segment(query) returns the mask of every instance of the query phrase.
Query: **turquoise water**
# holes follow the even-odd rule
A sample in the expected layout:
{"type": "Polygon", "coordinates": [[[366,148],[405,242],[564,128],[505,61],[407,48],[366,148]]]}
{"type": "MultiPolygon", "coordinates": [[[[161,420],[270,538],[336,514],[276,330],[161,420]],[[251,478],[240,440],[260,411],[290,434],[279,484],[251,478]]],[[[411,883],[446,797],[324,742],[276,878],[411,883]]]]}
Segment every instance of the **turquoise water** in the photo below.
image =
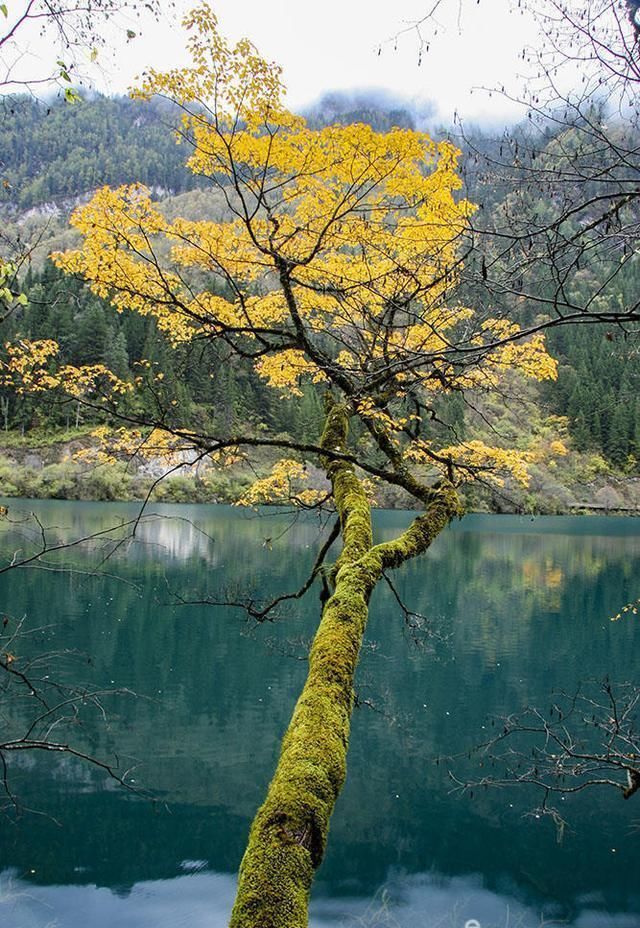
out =
{"type": "MultiPolygon", "coordinates": [[[[251,818],[273,771],[279,743],[305,675],[304,653],[318,617],[317,589],[288,608],[277,622],[255,626],[242,611],[191,602],[269,596],[300,585],[314,559],[318,523],[269,513],[258,518],[224,506],[155,507],[133,541],[118,547],[104,538],[49,558],[45,569],[16,570],[0,575],[4,613],[38,630],[20,645],[21,653],[58,652],[48,671],[100,687],[128,689],[138,694],[104,697],[106,722],[92,713],[71,731],[77,743],[98,756],[133,765],[129,778],[156,801],[126,793],[98,771],[68,757],[27,754],[10,764],[10,785],[23,807],[38,811],[8,816],[0,829],[0,920],[9,927],[223,928],[232,905],[235,875],[251,818]]],[[[427,618],[426,630],[409,628],[388,588],[377,590],[359,672],[347,784],[335,810],[327,854],[314,889],[311,924],[461,928],[473,918],[484,928],[538,928],[543,922],[585,928],[640,926],[640,894],[637,877],[639,798],[625,802],[614,790],[594,790],[566,800],[567,831],[561,844],[551,821],[528,816],[538,797],[523,788],[459,795],[447,771],[472,779],[479,759],[466,752],[486,738],[491,717],[530,705],[549,706],[557,689],[571,691],[588,679],[634,680],[638,619],[610,623],[610,616],[640,592],[640,524],[638,520],[596,517],[469,516],[443,533],[426,556],[398,571],[393,580],[405,603],[427,618]]],[[[36,549],[41,530],[28,515],[33,510],[52,538],[72,540],[136,516],[133,505],[12,501],[1,541],[6,557],[36,549]]],[[[21,729],[33,715],[32,702],[0,702],[4,727],[21,729]]],[[[407,513],[377,513],[377,537],[390,537],[412,517],[407,513]]]]}

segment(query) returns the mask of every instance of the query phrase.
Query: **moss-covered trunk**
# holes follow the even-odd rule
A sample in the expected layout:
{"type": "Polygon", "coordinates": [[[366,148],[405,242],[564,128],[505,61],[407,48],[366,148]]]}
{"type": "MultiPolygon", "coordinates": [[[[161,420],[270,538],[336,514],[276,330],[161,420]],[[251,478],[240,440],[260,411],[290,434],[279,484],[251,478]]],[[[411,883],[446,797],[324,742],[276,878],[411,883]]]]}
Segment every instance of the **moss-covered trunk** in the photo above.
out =
{"type": "MultiPolygon", "coordinates": [[[[308,676],[285,735],[277,768],[264,802],[254,820],[239,875],[237,896],[229,928],[307,928],[309,893],[314,873],[323,857],[331,814],[346,775],[346,759],[353,702],[353,681],[368,616],[368,603],[372,590],[386,567],[394,567],[425,549],[458,510],[457,499],[453,490],[442,489],[424,515],[417,518],[406,532],[394,541],[373,547],[370,505],[351,464],[335,462],[326,463],[340,520],[343,548],[334,568],[334,590],[323,610],[321,621],[310,652],[308,676]]],[[[324,448],[340,449],[345,447],[348,418],[343,408],[335,405],[328,414],[323,440],[324,448]]]]}

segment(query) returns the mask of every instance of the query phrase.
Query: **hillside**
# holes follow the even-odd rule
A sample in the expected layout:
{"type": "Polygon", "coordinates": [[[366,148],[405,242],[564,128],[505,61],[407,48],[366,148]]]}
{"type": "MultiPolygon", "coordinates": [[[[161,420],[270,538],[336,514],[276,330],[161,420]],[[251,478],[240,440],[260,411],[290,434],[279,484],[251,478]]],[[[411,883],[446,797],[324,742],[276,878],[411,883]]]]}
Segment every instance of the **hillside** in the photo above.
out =
{"type": "Polygon", "coordinates": [[[167,128],[175,126],[180,120],[175,108],[161,101],[141,102],[124,97],[112,98],[97,96],[72,106],[59,101],[46,104],[30,98],[13,99],[11,109],[0,113],[2,140],[0,151],[0,171],[2,178],[0,203],[11,212],[23,212],[29,209],[64,203],[105,184],[115,185],[136,180],[165,194],[174,194],[196,187],[199,181],[184,167],[185,153],[167,128]]]}
{"type": "MultiPolygon", "coordinates": [[[[73,106],[18,100],[2,117],[0,212],[7,244],[17,245],[29,256],[22,284],[30,305],[15,310],[2,324],[2,342],[22,336],[55,339],[61,346],[61,363],[80,364],[104,363],[124,380],[140,376],[140,361],[158,362],[166,372],[162,399],[179,407],[186,426],[230,431],[239,422],[259,430],[264,425],[302,441],[315,440],[322,414],[320,389],[308,382],[301,397],[283,398],[265,385],[248,364],[237,358],[231,363],[217,343],[199,343],[172,350],[151,319],[116,312],[109,304],[93,295],[79,282],[65,277],[45,260],[48,251],[67,247],[74,239],[67,226],[70,209],[100,185],[139,181],[150,187],[166,215],[197,219],[224,216],[225,204],[182,166],[186,153],[167,129],[178,117],[166,104],[97,97],[73,106]]],[[[516,384],[509,402],[473,412],[444,399],[445,418],[463,437],[489,439],[497,433],[522,448],[542,446],[552,433],[561,435],[570,452],[565,458],[535,462],[531,487],[526,491],[508,486],[502,496],[474,490],[470,502],[479,507],[569,512],[585,503],[611,508],[637,508],[640,473],[640,378],[636,335],[592,326],[557,329],[548,342],[560,364],[558,381],[545,387],[516,384]]],[[[6,441],[0,440],[0,453],[9,464],[41,473],[42,480],[28,475],[12,480],[17,492],[35,495],[82,495],[82,475],[74,471],[70,481],[44,480],[46,467],[61,467],[68,456],[70,432],[110,421],[104,412],[92,416],[67,401],[25,397],[4,388],[0,393],[0,408],[6,441]],[[15,453],[20,443],[36,452],[30,463],[15,453]],[[55,437],[55,449],[42,456],[43,436],[55,437]]],[[[325,99],[309,114],[310,122],[363,120],[380,129],[411,124],[410,113],[336,95],[325,99]]],[[[472,195],[498,210],[502,205],[495,191],[478,175],[469,180],[472,195]]],[[[627,298],[635,286],[637,260],[633,259],[619,279],[620,299],[627,298]]],[[[573,287],[589,287],[598,267],[574,274],[573,287]]],[[[123,496],[141,495],[147,483],[121,482],[123,496]]],[[[406,500],[388,493],[378,501],[387,505],[406,505],[406,500]]],[[[142,412],[151,395],[140,393],[133,402],[142,412]]],[[[233,490],[210,490],[211,498],[232,498],[233,490]]],[[[249,477],[241,469],[232,477],[242,482],[249,477]]],[[[114,492],[91,489],[90,494],[114,492]]]]}

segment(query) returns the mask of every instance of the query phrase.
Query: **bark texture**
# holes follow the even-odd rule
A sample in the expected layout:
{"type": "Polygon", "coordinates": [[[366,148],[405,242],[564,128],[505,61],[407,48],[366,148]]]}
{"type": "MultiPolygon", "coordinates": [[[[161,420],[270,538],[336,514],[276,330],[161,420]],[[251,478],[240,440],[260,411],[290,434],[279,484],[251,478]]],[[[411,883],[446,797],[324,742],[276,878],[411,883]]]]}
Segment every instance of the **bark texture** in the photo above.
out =
{"type": "MultiPolygon", "coordinates": [[[[354,696],[353,681],[368,616],[369,596],[385,568],[393,568],[424,551],[460,508],[457,497],[452,487],[444,486],[433,497],[425,513],[416,519],[406,531],[394,541],[373,546],[370,504],[351,463],[325,461],[340,521],[343,547],[333,570],[334,591],[326,603],[309,656],[308,676],[285,735],[277,768],[264,802],[254,820],[240,870],[236,901],[229,928],[307,928],[310,890],[314,873],[323,858],[331,813],[346,776],[346,758],[354,696]]],[[[348,417],[344,408],[336,405],[329,410],[321,445],[325,448],[344,449],[347,439],[348,417]]]]}

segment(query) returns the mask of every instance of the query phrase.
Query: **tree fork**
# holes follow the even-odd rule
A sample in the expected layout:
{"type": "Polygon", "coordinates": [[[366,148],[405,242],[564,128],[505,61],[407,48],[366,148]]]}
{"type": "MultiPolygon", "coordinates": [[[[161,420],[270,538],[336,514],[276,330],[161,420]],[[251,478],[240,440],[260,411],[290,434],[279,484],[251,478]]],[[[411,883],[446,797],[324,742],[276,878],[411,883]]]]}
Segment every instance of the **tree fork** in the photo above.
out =
{"type": "MultiPolygon", "coordinates": [[[[237,895],[229,928],[303,928],[307,925],[309,896],[315,870],[320,865],[325,849],[330,818],[346,774],[346,759],[354,698],[353,681],[367,620],[370,595],[385,568],[394,567],[422,552],[460,510],[456,493],[450,485],[443,486],[429,507],[398,539],[373,547],[371,508],[351,462],[325,461],[341,525],[343,549],[336,563],[334,591],[326,603],[310,653],[308,676],[283,740],[279,761],[265,799],[252,824],[248,844],[240,869],[237,895]]],[[[345,408],[335,403],[328,410],[321,446],[335,450],[346,446],[348,415],[345,408]]]]}

